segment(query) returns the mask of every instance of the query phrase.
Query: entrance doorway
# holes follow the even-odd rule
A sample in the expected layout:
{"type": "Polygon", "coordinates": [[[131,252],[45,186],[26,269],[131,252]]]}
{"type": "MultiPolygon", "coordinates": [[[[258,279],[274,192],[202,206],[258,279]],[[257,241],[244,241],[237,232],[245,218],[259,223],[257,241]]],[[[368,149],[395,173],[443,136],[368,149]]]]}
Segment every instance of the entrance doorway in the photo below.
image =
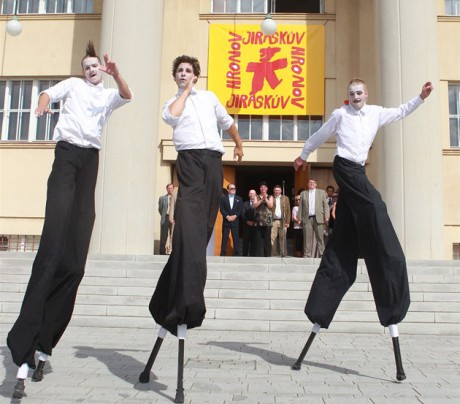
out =
{"type": "Polygon", "coordinates": [[[293,167],[273,166],[237,166],[235,172],[235,184],[237,188],[237,194],[243,198],[243,200],[248,200],[248,194],[249,190],[254,189],[258,195],[259,193],[259,184],[263,181],[267,182],[268,186],[268,193],[273,196],[273,187],[276,185],[284,186],[284,194],[292,200],[296,191],[294,188],[295,178],[295,171],[293,167]]]}

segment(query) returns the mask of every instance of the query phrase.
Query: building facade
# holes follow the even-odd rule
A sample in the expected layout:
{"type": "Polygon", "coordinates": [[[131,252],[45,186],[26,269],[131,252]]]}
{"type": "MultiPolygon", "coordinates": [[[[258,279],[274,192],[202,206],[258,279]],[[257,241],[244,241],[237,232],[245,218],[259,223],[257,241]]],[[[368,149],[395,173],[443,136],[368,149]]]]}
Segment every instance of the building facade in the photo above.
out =
{"type": "MultiPolygon", "coordinates": [[[[403,121],[387,126],[380,131],[371,150],[366,167],[370,179],[381,192],[404,250],[409,259],[458,259],[460,244],[460,94],[460,0],[326,0],[307,1],[273,0],[122,0],[66,1],[66,9],[57,9],[56,1],[41,0],[33,1],[2,1],[0,20],[0,39],[3,43],[0,70],[0,116],[2,120],[0,150],[0,237],[12,249],[31,249],[39,242],[46,199],[46,183],[53,158],[54,143],[49,139],[60,105],[55,105],[56,114],[38,122],[33,115],[39,92],[56,81],[81,73],[80,63],[87,40],[93,39],[99,54],[108,53],[117,64],[134,93],[134,101],[111,117],[104,133],[97,190],[97,217],[91,245],[91,253],[148,254],[156,253],[160,230],[157,203],[168,182],[175,182],[175,153],[170,129],[160,118],[163,103],[177,92],[171,72],[172,60],[181,53],[195,56],[201,61],[202,73],[196,87],[218,92],[220,81],[215,78],[224,71],[233,79],[248,73],[244,67],[216,63],[211,50],[219,47],[220,41],[213,33],[215,28],[233,26],[235,34],[242,27],[257,27],[269,10],[281,29],[297,33],[315,26],[324,35],[322,61],[308,55],[310,73],[320,64],[322,74],[312,74],[304,80],[320,87],[292,90],[291,95],[321,97],[321,113],[313,109],[297,113],[287,112],[282,104],[272,106],[272,110],[234,112],[244,144],[244,162],[237,166],[232,160],[232,142],[224,138],[224,189],[228,182],[236,183],[238,194],[244,197],[264,179],[272,186],[282,183],[290,197],[306,186],[309,175],[315,177],[320,188],[335,184],[331,172],[335,144],[333,138],[310,157],[308,171],[295,173],[291,163],[299,154],[305,139],[346,99],[347,82],[354,77],[364,77],[369,89],[369,103],[387,106],[397,106],[418,94],[424,81],[432,81],[436,90],[419,109],[403,121]],[[15,38],[6,33],[5,26],[14,12],[16,3],[23,32],[15,38]]],[[[294,83],[304,83],[299,77],[294,83]]],[[[216,246],[220,232],[216,231],[216,246]]]]}

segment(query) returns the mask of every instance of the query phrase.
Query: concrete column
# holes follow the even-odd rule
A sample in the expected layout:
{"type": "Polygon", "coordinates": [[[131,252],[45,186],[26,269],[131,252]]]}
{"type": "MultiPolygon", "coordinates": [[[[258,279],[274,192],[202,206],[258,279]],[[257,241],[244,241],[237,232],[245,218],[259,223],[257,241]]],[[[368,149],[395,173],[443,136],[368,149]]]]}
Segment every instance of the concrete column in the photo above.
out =
{"type": "Polygon", "coordinates": [[[418,110],[402,121],[387,126],[381,130],[374,145],[379,166],[377,184],[387,204],[390,216],[408,259],[436,259],[443,258],[443,202],[440,117],[439,85],[436,18],[437,14],[436,0],[375,0],[376,51],[377,93],[376,103],[388,107],[397,106],[420,93],[423,82],[432,81],[435,87],[435,91],[418,110]]]}
{"type": "MultiPolygon", "coordinates": [[[[159,113],[159,92],[164,0],[136,0],[135,2],[119,0],[104,0],[102,15],[101,42],[97,50],[100,54],[107,53],[118,64],[120,71],[134,93],[134,100],[129,104],[114,112],[105,129],[96,198],[96,220],[90,252],[94,253],[131,254],[153,254],[154,231],[153,224],[154,215],[157,208],[155,189],[157,145],[157,132],[159,113]]],[[[106,84],[112,87],[117,86],[110,77],[105,77],[106,84]]]]}

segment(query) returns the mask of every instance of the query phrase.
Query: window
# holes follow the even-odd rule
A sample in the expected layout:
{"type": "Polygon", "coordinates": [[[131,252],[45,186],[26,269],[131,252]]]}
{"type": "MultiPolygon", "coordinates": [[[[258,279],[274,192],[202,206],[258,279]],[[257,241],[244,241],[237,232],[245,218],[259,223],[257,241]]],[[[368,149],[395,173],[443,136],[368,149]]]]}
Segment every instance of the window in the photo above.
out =
{"type": "Polygon", "coordinates": [[[212,12],[215,13],[265,13],[267,0],[212,0],[212,12]]]}
{"type": "Polygon", "coordinates": [[[459,16],[460,14],[460,0],[445,0],[445,11],[446,15],[459,16]]]}
{"type": "Polygon", "coordinates": [[[24,14],[67,13],[94,13],[94,0],[0,0],[0,14],[14,14],[17,9],[17,14],[24,14]]]}
{"type": "Polygon", "coordinates": [[[278,13],[322,13],[324,9],[324,0],[212,0],[212,13],[265,13],[269,12],[278,13]]]}
{"type": "Polygon", "coordinates": [[[452,248],[453,246],[453,250],[452,259],[455,260],[460,260],[460,243],[453,243],[452,248]]]}
{"type": "Polygon", "coordinates": [[[262,140],[263,136],[263,117],[259,116],[243,115],[236,115],[235,118],[240,135],[242,139],[253,140],[262,140]]]}
{"type": "Polygon", "coordinates": [[[0,237],[0,251],[31,252],[37,252],[41,238],[41,236],[37,235],[5,235],[1,234],[0,237]]]}
{"type": "Polygon", "coordinates": [[[278,13],[323,13],[323,0],[301,0],[303,1],[295,0],[275,0],[274,5],[273,12],[278,13]]]}
{"type": "Polygon", "coordinates": [[[449,115],[450,137],[450,147],[460,147],[460,84],[451,84],[448,86],[449,102],[449,115]]]}
{"type": "MultiPolygon", "coordinates": [[[[304,141],[322,126],[322,116],[262,116],[240,115],[234,115],[235,123],[242,139],[247,140],[282,141],[304,141]]],[[[230,137],[226,132],[222,132],[222,139],[230,139],[230,137]]]]}
{"type": "Polygon", "coordinates": [[[40,92],[50,87],[58,82],[58,80],[13,80],[11,81],[0,81],[0,139],[6,141],[31,141],[40,140],[45,141],[52,140],[53,131],[59,117],[60,103],[54,103],[49,107],[55,114],[47,114],[36,120],[34,113],[40,92]]]}

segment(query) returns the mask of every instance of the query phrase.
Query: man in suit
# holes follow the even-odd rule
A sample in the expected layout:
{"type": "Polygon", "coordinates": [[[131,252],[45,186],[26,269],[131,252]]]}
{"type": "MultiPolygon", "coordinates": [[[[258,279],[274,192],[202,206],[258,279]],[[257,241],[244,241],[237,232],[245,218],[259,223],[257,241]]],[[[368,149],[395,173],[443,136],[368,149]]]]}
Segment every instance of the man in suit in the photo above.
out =
{"type": "Polygon", "coordinates": [[[324,249],[324,237],[323,239],[324,230],[329,218],[329,208],[325,191],[316,188],[317,184],[315,179],[311,178],[308,182],[308,190],[302,192],[300,195],[299,216],[302,224],[304,237],[304,257],[312,257],[313,232],[315,235],[319,257],[323,255],[324,249]]]}
{"type": "Polygon", "coordinates": [[[160,197],[158,203],[158,211],[161,216],[160,241],[160,255],[166,255],[166,242],[170,226],[169,215],[169,210],[174,189],[174,187],[172,183],[166,185],[167,194],[160,197]]]}
{"type": "Polygon", "coordinates": [[[234,255],[236,256],[240,255],[239,242],[239,219],[242,212],[243,203],[241,197],[236,195],[236,188],[234,184],[229,184],[227,187],[228,195],[222,196],[220,204],[220,211],[223,217],[222,235],[221,256],[225,256],[229,234],[231,231],[234,247],[234,255]]]}
{"type": "Polygon", "coordinates": [[[276,256],[279,249],[279,255],[282,257],[286,256],[286,233],[290,224],[291,216],[290,202],[288,197],[282,194],[282,189],[280,185],[275,185],[273,192],[274,205],[272,209],[273,217],[273,225],[271,231],[271,246],[272,256],[276,256]]]}
{"type": "Polygon", "coordinates": [[[333,186],[330,185],[326,187],[327,201],[330,209],[331,207],[332,209],[333,201],[333,195],[335,190],[333,186]]]}
{"type": "Polygon", "coordinates": [[[256,221],[256,214],[255,210],[254,205],[257,199],[256,191],[252,189],[248,192],[249,200],[243,203],[242,217],[243,219],[243,256],[257,256],[256,229],[257,222],[256,221]]]}

